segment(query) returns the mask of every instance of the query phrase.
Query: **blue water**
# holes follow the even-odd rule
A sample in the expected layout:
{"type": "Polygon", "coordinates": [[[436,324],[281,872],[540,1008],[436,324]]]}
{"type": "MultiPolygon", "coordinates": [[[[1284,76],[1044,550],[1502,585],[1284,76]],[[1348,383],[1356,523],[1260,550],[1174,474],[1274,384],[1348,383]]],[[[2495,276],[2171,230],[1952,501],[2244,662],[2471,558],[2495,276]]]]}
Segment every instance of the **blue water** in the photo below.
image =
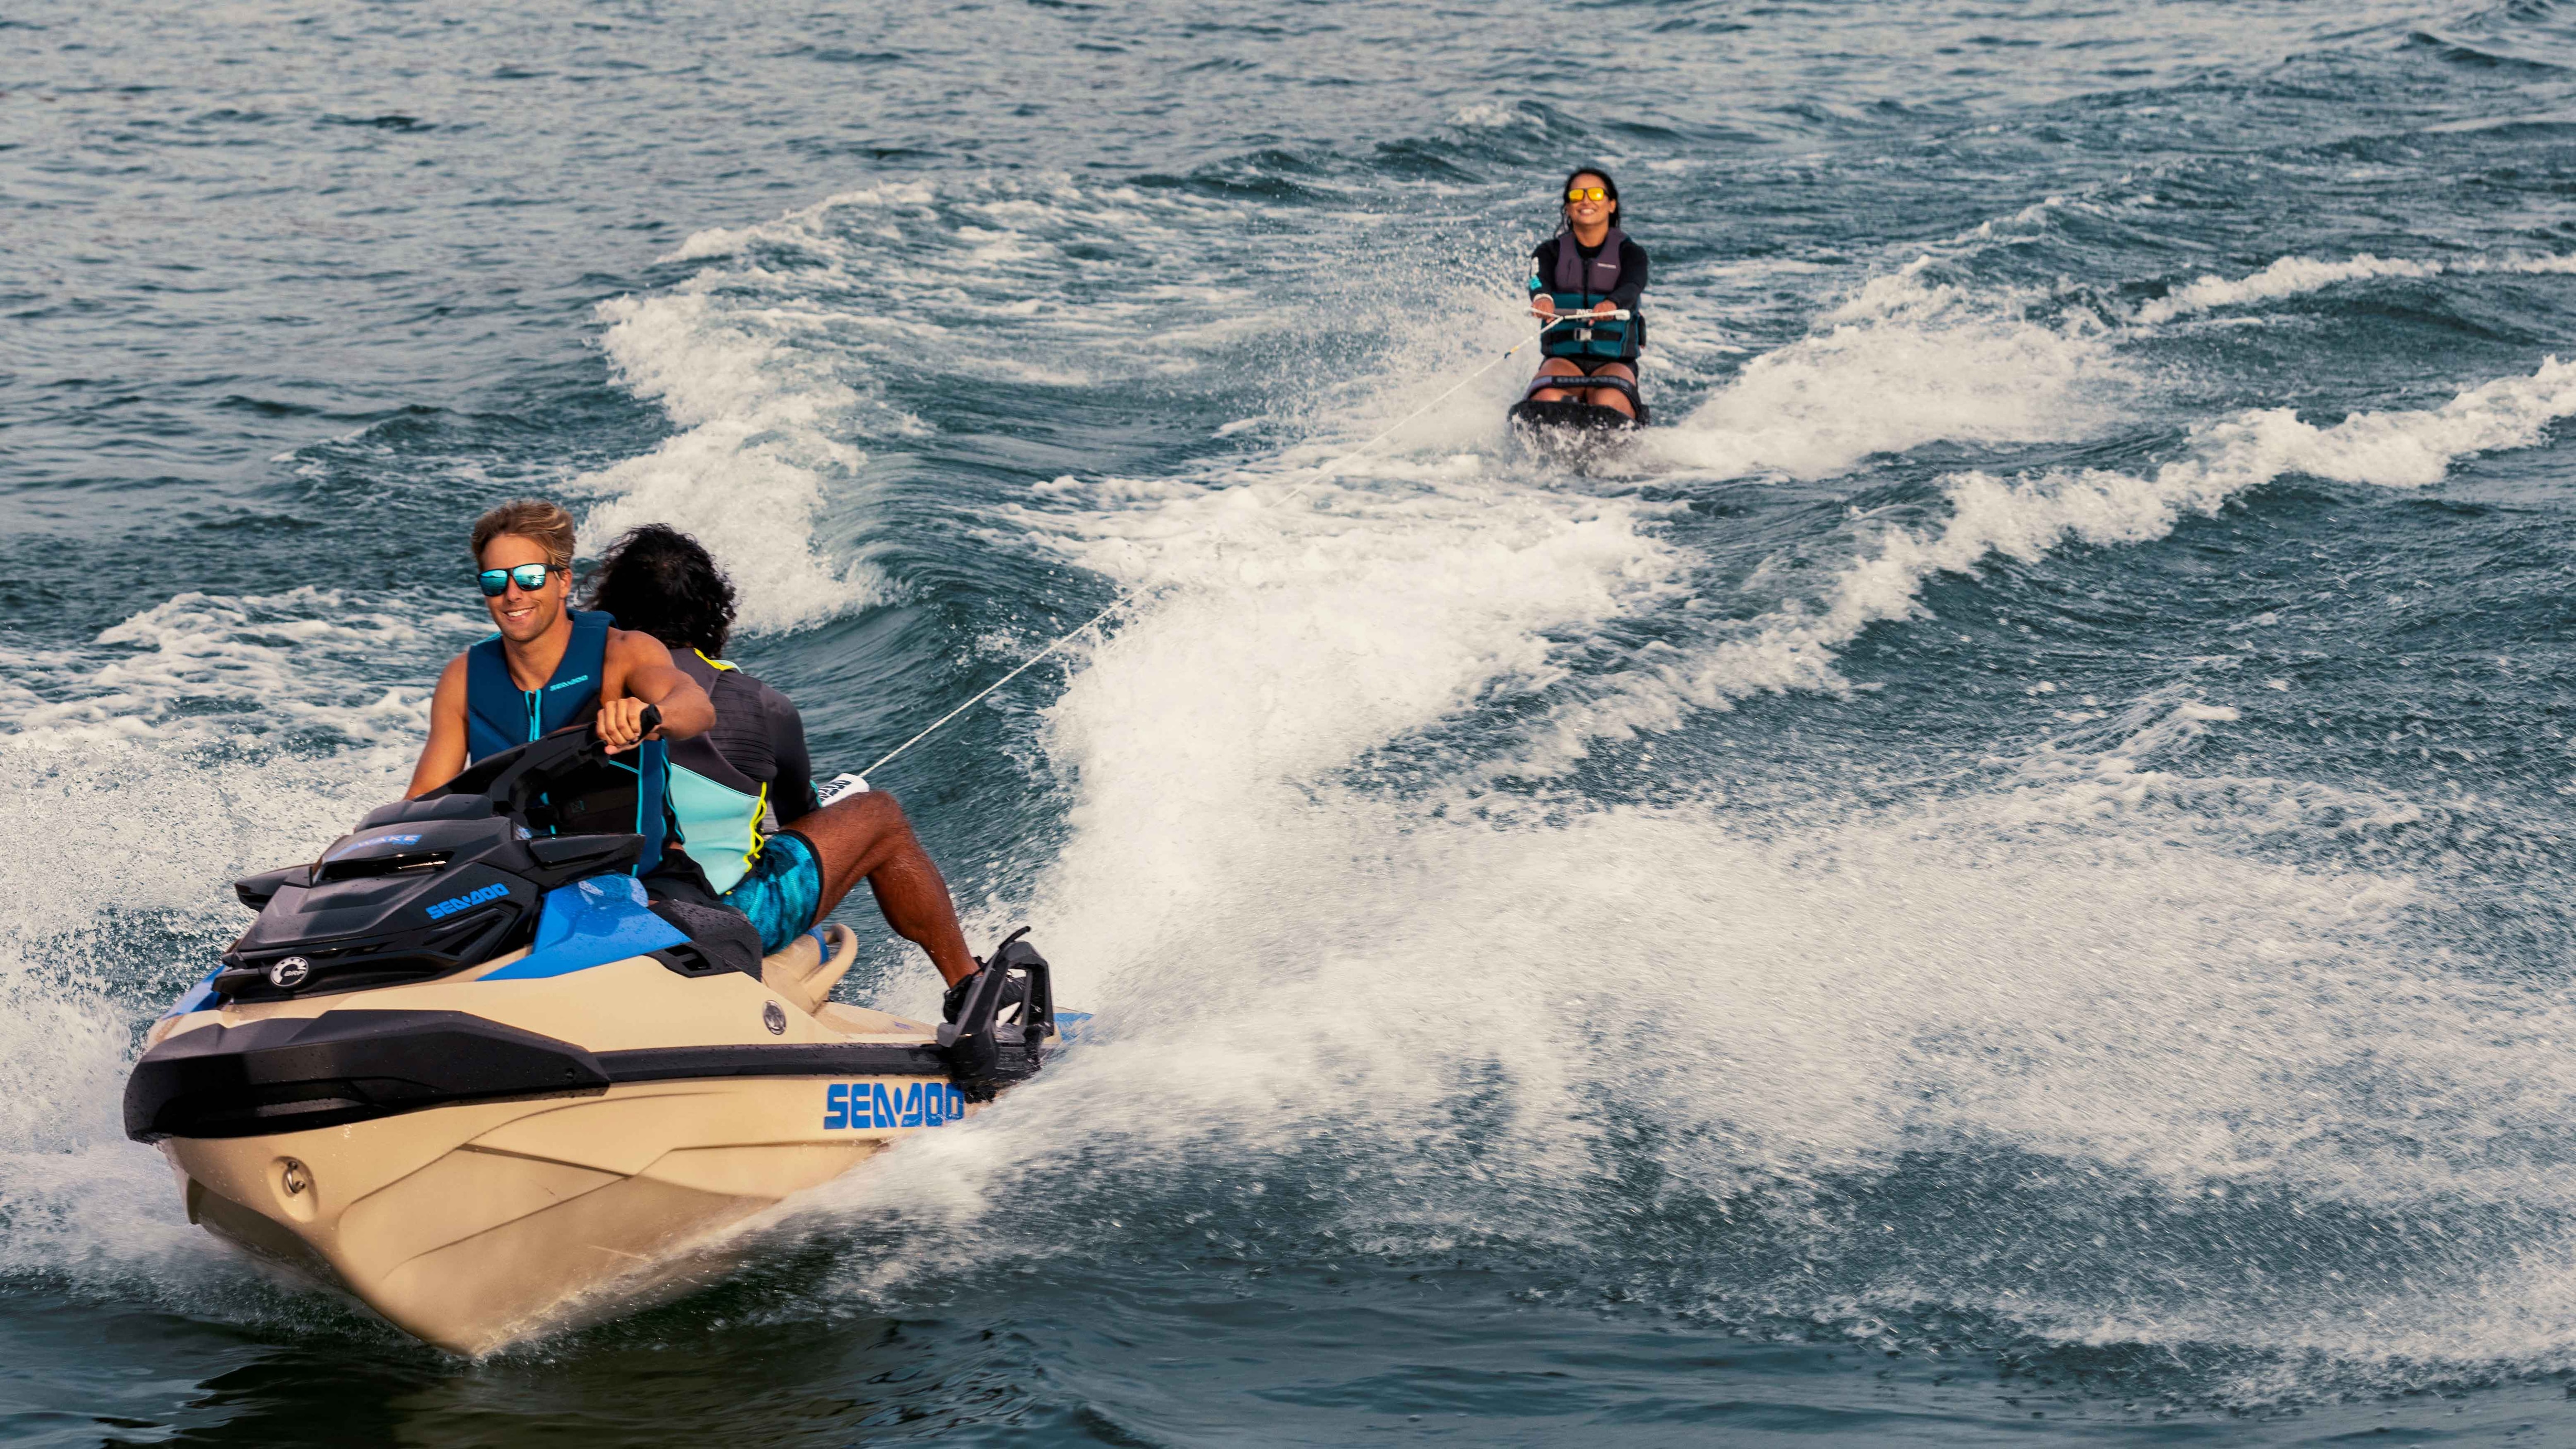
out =
{"type": "MultiPolygon", "coordinates": [[[[138,8],[111,1],[0,17],[0,640],[0,1437],[31,1443],[1199,1443],[2576,1442],[2576,1008],[2570,1002],[2576,497],[2576,9],[2556,4],[1729,5],[981,4],[870,14],[678,4],[138,8]],[[979,944],[1026,921],[1105,1034],[997,1110],[795,1204],[739,1269],[666,1306],[474,1363],[430,1353],[338,1299],[270,1280],[186,1224],[158,1156],[121,1138],[114,1102],[141,1027],[243,924],[224,882],[306,854],[405,778],[435,668],[480,629],[463,534],[479,508],[524,491],[572,501],[592,543],[648,518],[696,531],[745,591],[740,660],[794,695],[835,769],[865,764],[1130,588],[1141,602],[882,771],[943,861],[979,944]],[[1654,261],[1653,431],[1623,463],[1578,477],[1523,459],[1499,423],[1526,370],[1514,290],[1565,169],[1611,166],[1654,261]]],[[[919,1011],[932,975],[886,945],[844,994],[919,1011]]]]}

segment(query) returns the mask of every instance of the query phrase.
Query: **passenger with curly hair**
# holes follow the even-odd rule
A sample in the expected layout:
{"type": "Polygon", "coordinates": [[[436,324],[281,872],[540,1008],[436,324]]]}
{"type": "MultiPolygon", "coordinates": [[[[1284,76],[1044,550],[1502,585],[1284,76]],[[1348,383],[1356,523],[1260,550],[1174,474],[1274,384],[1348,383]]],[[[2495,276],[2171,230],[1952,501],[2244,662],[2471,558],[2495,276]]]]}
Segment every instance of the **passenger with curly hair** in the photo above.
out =
{"type": "Polygon", "coordinates": [[[592,579],[589,607],[667,645],[673,663],[713,699],[715,723],[707,733],[670,745],[670,796],[686,850],[727,904],[744,913],[759,931],[764,951],[776,952],[827,915],[860,879],[867,880],[890,927],[925,950],[952,988],[978,969],[963,937],[948,889],[893,796],[873,789],[820,805],[800,714],[781,693],[722,658],[736,615],[734,588],[706,550],[693,538],[662,524],[631,529],[609,548],[592,579]],[[764,836],[762,820],[773,813],[782,829],[764,836]]]}

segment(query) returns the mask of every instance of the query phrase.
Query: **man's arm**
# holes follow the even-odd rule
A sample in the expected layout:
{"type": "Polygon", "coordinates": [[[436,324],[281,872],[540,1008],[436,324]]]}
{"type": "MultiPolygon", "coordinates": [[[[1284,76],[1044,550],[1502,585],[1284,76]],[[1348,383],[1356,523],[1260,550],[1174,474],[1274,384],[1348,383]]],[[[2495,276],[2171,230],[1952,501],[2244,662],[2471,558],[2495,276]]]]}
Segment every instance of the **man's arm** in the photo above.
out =
{"type": "Polygon", "coordinates": [[[598,734],[612,754],[632,747],[647,736],[641,727],[641,712],[647,704],[660,710],[662,723],[654,738],[689,738],[711,729],[715,718],[712,702],[698,685],[672,663],[667,648],[652,636],[636,631],[611,630],[603,670],[602,706],[597,721],[598,734]]]}
{"type": "Polygon", "coordinates": [[[405,797],[414,798],[451,780],[465,769],[468,754],[466,656],[460,653],[445,667],[434,690],[430,708],[430,728],[405,797]]]}

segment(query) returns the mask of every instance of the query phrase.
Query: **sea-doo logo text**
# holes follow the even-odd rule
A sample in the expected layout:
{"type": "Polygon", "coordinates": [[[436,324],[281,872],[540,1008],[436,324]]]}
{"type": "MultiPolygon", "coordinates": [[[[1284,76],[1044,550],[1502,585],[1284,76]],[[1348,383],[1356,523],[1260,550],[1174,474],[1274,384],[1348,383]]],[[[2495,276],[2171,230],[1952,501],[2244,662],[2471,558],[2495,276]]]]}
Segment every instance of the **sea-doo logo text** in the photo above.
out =
{"type": "Polygon", "coordinates": [[[432,904],[426,908],[426,915],[433,920],[438,920],[484,902],[509,895],[509,888],[506,884],[494,883],[464,895],[432,904]]]}
{"type": "Polygon", "coordinates": [[[961,1092],[946,1083],[917,1083],[889,1087],[882,1083],[835,1083],[826,1087],[824,1129],[854,1128],[936,1127],[965,1116],[965,1102],[961,1092]]]}
{"type": "Polygon", "coordinates": [[[289,989],[302,983],[310,975],[310,963],[305,957],[291,956],[274,963],[267,971],[267,978],[272,986],[281,989],[289,989]]]}
{"type": "Polygon", "coordinates": [[[553,683],[546,687],[551,691],[557,691],[587,682],[592,678],[586,674],[571,679],[553,683]]]}

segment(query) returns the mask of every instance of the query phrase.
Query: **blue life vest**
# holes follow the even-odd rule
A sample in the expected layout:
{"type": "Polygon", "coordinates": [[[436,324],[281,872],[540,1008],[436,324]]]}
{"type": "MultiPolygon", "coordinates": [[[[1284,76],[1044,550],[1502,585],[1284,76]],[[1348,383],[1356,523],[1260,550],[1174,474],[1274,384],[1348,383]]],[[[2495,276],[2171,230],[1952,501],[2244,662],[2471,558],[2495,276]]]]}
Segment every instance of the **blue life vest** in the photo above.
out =
{"type": "MultiPolygon", "coordinates": [[[[556,730],[592,720],[600,706],[607,636],[614,619],[605,612],[567,610],[573,634],[555,671],[538,690],[521,691],[511,675],[498,633],[467,649],[467,711],[469,763],[537,739],[556,730]]],[[[645,836],[648,846],[634,873],[646,874],[660,862],[666,833],[667,755],[665,743],[656,739],[608,763],[637,775],[636,833],[645,836]]]]}
{"type": "MultiPolygon", "coordinates": [[[[1612,226],[1594,257],[1585,260],[1570,232],[1558,233],[1551,276],[1532,276],[1531,293],[1548,292],[1560,313],[1586,311],[1608,302],[1609,294],[1618,287],[1621,275],[1620,254],[1625,239],[1622,232],[1612,226]]],[[[1625,319],[1603,319],[1557,325],[1548,330],[1541,343],[1544,355],[1592,362],[1632,360],[1639,355],[1644,331],[1642,316],[1625,319]]]]}

